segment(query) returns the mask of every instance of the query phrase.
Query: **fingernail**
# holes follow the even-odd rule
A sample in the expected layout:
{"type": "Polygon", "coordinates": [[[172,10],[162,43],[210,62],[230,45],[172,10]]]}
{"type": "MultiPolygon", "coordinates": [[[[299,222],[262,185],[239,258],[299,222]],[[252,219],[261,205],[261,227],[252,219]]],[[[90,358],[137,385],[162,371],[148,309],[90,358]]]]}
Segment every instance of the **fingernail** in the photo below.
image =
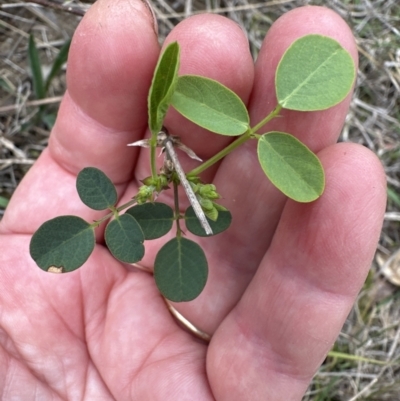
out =
{"type": "Polygon", "coordinates": [[[149,0],[140,0],[143,2],[150,12],[153,20],[153,25],[154,31],[158,37],[158,24],[156,16],[152,6],[149,0]]]}

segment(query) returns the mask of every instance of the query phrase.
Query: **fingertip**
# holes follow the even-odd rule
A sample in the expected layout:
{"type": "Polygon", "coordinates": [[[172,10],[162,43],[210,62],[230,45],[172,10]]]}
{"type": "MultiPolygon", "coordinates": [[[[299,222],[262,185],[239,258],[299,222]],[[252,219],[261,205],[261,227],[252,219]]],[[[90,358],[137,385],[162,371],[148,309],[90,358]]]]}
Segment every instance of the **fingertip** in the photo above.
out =
{"type": "Polygon", "coordinates": [[[324,193],[317,201],[310,203],[287,202],[272,243],[252,281],[236,306],[214,335],[209,350],[207,367],[213,392],[216,397],[233,390],[241,398],[249,397],[249,388],[254,394],[253,399],[262,394],[278,399],[300,399],[313,375],[335,340],[367,275],[376,247],[382,224],[386,198],[385,175],[379,159],[368,149],[357,144],[341,143],[326,148],[318,154],[326,170],[326,188],[324,193]]]}
{"type": "MultiPolygon", "coordinates": [[[[351,55],[357,69],[358,62],[357,47],[352,32],[344,20],[335,12],[325,7],[315,6],[306,6],[297,8],[285,14],[276,21],[266,35],[256,63],[255,74],[255,83],[250,106],[251,118],[253,122],[258,122],[275,108],[277,104],[275,85],[275,73],[279,62],[287,49],[299,38],[309,34],[317,34],[329,37],[338,41],[351,55]]],[[[302,112],[283,109],[280,114],[283,118],[273,120],[264,128],[264,132],[274,130],[288,132],[294,135],[303,142],[316,153],[325,147],[335,143],[341,131],[348,109],[352,94],[352,90],[342,102],[326,110],[310,112],[302,112]]]]}
{"type": "Polygon", "coordinates": [[[150,85],[153,71],[159,52],[159,47],[154,28],[153,18],[146,4],[138,0],[99,0],[91,7],[76,30],[72,42],[68,62],[67,78],[68,90],[72,99],[89,117],[106,126],[114,129],[127,130],[138,125],[144,127],[147,121],[147,92],[150,85]]]}
{"type": "Polygon", "coordinates": [[[234,91],[246,101],[253,81],[253,61],[250,53],[249,44],[245,33],[238,24],[227,18],[214,14],[200,14],[188,18],[179,23],[167,38],[166,44],[176,40],[180,43],[182,63],[179,74],[193,74],[205,76],[209,78],[214,79],[227,86],[234,91]]]}
{"type": "Polygon", "coordinates": [[[290,244],[292,249],[301,249],[311,265],[320,266],[314,273],[311,268],[307,271],[308,279],[325,291],[352,299],[356,296],[362,285],[369,270],[381,232],[386,204],[386,178],[381,162],[375,154],[361,145],[350,143],[340,143],[327,147],[318,154],[325,171],[326,183],[324,192],[320,198],[313,203],[301,204],[292,201],[288,202],[282,216],[280,232],[285,233],[285,239],[281,239],[282,243],[290,244]]]}
{"type": "Polygon", "coordinates": [[[375,252],[375,246],[382,226],[384,213],[386,208],[387,191],[386,186],[386,175],[382,163],[374,153],[364,146],[353,143],[338,143],[323,150],[318,154],[323,164],[326,177],[326,189],[323,195],[331,205],[332,209],[335,205],[338,210],[348,214],[348,219],[355,218],[358,227],[352,227],[353,232],[367,233],[365,239],[375,245],[371,245],[371,251],[375,252]]]}
{"type": "Polygon", "coordinates": [[[279,48],[285,49],[296,39],[305,35],[312,34],[318,34],[331,37],[339,42],[352,56],[356,65],[358,64],[358,55],[356,43],[354,37],[350,28],[340,15],[328,8],[323,6],[303,6],[290,11],[279,18],[272,26],[267,35],[263,46],[269,47],[274,44],[279,48]]]}

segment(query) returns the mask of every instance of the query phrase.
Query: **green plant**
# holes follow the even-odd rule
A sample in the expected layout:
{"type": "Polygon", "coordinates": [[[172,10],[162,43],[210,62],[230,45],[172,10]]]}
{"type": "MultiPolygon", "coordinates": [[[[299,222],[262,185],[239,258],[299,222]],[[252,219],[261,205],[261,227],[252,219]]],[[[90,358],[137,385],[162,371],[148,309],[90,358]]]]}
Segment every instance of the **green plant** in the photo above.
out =
{"type": "Polygon", "coordinates": [[[129,263],[140,261],[145,253],[144,241],[161,237],[171,230],[175,221],[177,235],[160,249],[155,260],[154,275],[157,286],[165,297],[173,301],[190,301],[200,294],[207,281],[208,267],[206,256],[198,244],[184,237],[180,224],[183,219],[189,232],[202,237],[220,233],[229,227],[232,217],[230,212],[218,204],[219,195],[214,184],[203,183],[198,175],[248,140],[256,140],[258,157],[261,167],[271,182],[287,196],[299,202],[312,202],[323,193],[325,181],[323,169],[316,155],[289,133],[279,132],[256,133],[269,121],[278,116],[282,108],[303,111],[323,110],[337,104],[347,96],[354,82],[355,68],[351,56],[335,40],[318,35],[307,35],[295,41],[283,55],[276,72],[276,91],[278,103],[273,111],[252,128],[249,123],[249,117],[246,107],[238,96],[220,83],[204,77],[190,75],[178,76],[180,50],[177,42],[168,45],[157,63],[148,99],[150,138],[131,144],[150,148],[150,162],[151,176],[145,178],[137,194],[126,204],[117,207],[117,193],[110,179],[98,169],[90,167],[83,169],[77,177],[77,191],[83,203],[95,210],[110,210],[103,218],[90,224],[77,216],[61,216],[45,222],[31,238],[30,254],[42,270],[59,268],[64,272],[74,271],[87,260],[95,246],[94,228],[109,220],[105,230],[105,240],[110,251],[117,259],[129,263]],[[187,174],[183,173],[174,150],[180,148],[196,159],[194,152],[181,143],[179,138],[170,135],[163,124],[168,109],[171,105],[185,117],[202,127],[218,134],[238,137],[231,144],[187,174]],[[174,191],[174,208],[155,201],[156,196],[171,185],[174,191]],[[180,183],[184,186],[192,205],[181,215],[177,193],[180,183]],[[156,148],[164,149],[164,165],[160,172],[156,167],[156,148]]]}
{"type": "MultiPolygon", "coordinates": [[[[29,63],[32,73],[32,77],[33,89],[37,100],[43,99],[46,97],[52,81],[57,76],[63,65],[67,60],[71,40],[69,39],[64,43],[54,60],[49,73],[45,79],[40,61],[39,53],[35,43],[33,35],[30,34],[28,46],[28,57],[29,63]]],[[[52,113],[46,113],[46,105],[40,105],[36,120],[41,121],[50,128],[54,125],[56,114],[52,113]]]]}
{"type": "Polygon", "coordinates": [[[0,208],[4,208],[4,210],[7,206],[9,202],[9,199],[6,198],[2,196],[0,196],[0,208]]]}

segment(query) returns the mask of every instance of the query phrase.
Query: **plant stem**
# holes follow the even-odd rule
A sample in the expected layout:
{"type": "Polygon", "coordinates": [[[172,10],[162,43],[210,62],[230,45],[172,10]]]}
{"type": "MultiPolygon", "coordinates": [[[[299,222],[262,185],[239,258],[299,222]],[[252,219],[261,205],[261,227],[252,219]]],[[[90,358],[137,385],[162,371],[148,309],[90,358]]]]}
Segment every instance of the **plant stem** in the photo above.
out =
{"type": "Polygon", "coordinates": [[[100,219],[95,221],[90,226],[97,227],[105,221],[112,217],[115,213],[118,213],[128,207],[136,203],[137,203],[136,198],[133,198],[132,200],[122,205],[117,208],[113,208],[111,212],[104,216],[100,219]]]}
{"type": "Polygon", "coordinates": [[[174,180],[173,179],[174,197],[175,217],[175,218],[177,229],[176,237],[179,238],[181,237],[182,231],[180,227],[180,211],[179,206],[178,189],[178,185],[176,181],[174,180]]]}
{"type": "Polygon", "coordinates": [[[156,160],[156,149],[157,141],[152,134],[152,137],[150,141],[150,149],[151,169],[151,174],[154,181],[157,177],[156,160]]]}
{"type": "Polygon", "coordinates": [[[196,176],[226,156],[230,153],[235,149],[256,135],[257,130],[259,129],[268,122],[277,116],[283,107],[278,104],[274,110],[256,125],[252,128],[251,128],[233,142],[209,159],[196,168],[190,171],[186,176],[196,176]]]}
{"type": "Polygon", "coordinates": [[[196,176],[223,158],[235,149],[241,145],[249,139],[250,139],[251,135],[250,131],[248,131],[237,139],[212,157],[206,161],[196,168],[190,171],[186,176],[196,176]]]}
{"type": "MultiPolygon", "coordinates": [[[[223,158],[235,149],[256,135],[256,131],[268,122],[277,116],[283,107],[278,104],[272,112],[252,128],[247,131],[233,142],[202,164],[188,173],[187,176],[196,176],[223,158]]],[[[92,227],[97,227],[102,223],[113,216],[115,214],[136,203],[137,203],[136,198],[134,198],[130,201],[114,209],[109,213],[98,220],[92,223],[92,227]]],[[[180,218],[178,191],[178,185],[175,180],[173,181],[174,189],[175,217],[177,225],[177,237],[180,237],[182,233],[179,222],[180,218]]],[[[151,157],[151,171],[153,180],[157,178],[156,161],[156,152],[157,138],[153,136],[150,141],[151,157]]]]}
{"type": "Polygon", "coordinates": [[[136,204],[134,203],[138,203],[137,202],[136,198],[133,198],[133,199],[126,203],[122,205],[117,208],[116,209],[117,212],[119,212],[130,206],[136,204]]]}
{"type": "Polygon", "coordinates": [[[273,111],[262,120],[256,125],[252,128],[250,130],[251,134],[255,134],[259,129],[271,120],[277,116],[278,116],[282,108],[282,106],[278,104],[273,111]]]}

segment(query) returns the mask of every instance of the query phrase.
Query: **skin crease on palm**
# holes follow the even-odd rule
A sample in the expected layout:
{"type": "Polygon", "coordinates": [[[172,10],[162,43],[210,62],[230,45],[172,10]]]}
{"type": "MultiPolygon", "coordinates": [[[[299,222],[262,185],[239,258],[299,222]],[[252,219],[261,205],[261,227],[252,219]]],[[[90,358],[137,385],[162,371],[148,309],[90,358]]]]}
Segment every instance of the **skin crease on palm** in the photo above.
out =
{"type": "MultiPolygon", "coordinates": [[[[160,50],[150,10],[141,0],[100,0],[89,10],[74,35],[68,65],[66,93],[48,146],[17,189],[0,226],[0,392],[2,400],[109,400],[288,401],[301,400],[309,382],[333,344],[366,277],[380,233],[385,205],[385,177],[379,161],[367,148],[351,143],[336,144],[351,98],[324,112],[301,113],[284,111],[264,129],[291,132],[318,154],[326,171],[326,190],[320,199],[308,205],[288,201],[267,180],[257,163],[254,141],[245,144],[203,175],[206,182],[214,182],[233,216],[233,224],[227,232],[201,241],[209,262],[209,280],[203,293],[193,302],[175,305],[196,326],[213,335],[208,346],[178,326],[167,310],[150,274],[119,263],[105,250],[101,229],[97,233],[98,246],[85,265],[73,273],[58,275],[41,271],[29,256],[29,238],[42,222],[59,215],[74,214],[91,221],[103,215],[82,205],[75,190],[76,174],[87,165],[101,168],[117,186],[121,204],[135,195],[140,180],[149,175],[149,151],[125,146],[147,135],[147,93],[160,50]]],[[[190,73],[214,78],[231,88],[246,102],[254,125],[276,105],[273,85],[275,68],[284,51],[295,39],[309,33],[319,33],[337,39],[357,61],[356,47],[350,30],[337,14],[325,8],[303,7],[283,15],[269,31],[254,66],[244,32],[233,22],[218,15],[199,15],[183,21],[171,33],[165,42],[178,40],[181,47],[181,74],[190,73]]],[[[172,111],[168,114],[165,125],[204,160],[228,144],[229,138],[203,132],[172,111]]],[[[167,239],[146,242],[146,255],[142,263],[151,268],[156,252],[167,239]]],[[[197,163],[180,156],[186,172],[197,163]]],[[[160,200],[172,203],[171,193],[167,192],[160,200]]]]}

